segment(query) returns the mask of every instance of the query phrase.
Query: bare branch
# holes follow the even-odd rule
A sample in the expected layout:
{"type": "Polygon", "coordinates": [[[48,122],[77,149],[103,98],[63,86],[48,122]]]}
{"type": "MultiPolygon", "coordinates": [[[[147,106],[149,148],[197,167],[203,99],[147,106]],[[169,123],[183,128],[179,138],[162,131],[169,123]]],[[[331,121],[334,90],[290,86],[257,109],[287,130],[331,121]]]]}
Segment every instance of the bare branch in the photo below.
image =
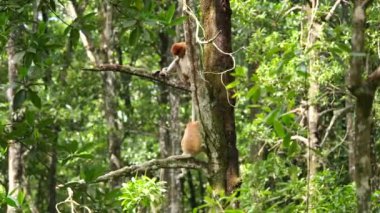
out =
{"type": "Polygon", "coordinates": [[[340,4],[341,0],[337,0],[333,6],[330,10],[325,19],[327,20],[325,21],[329,21],[338,5],[340,4]]]}
{"type": "Polygon", "coordinates": [[[321,146],[323,145],[331,131],[332,128],[336,121],[339,117],[347,112],[353,108],[353,106],[348,106],[346,107],[341,109],[335,110],[334,109],[333,116],[327,129],[326,130],[325,134],[320,145],[321,146]]]}
{"type": "Polygon", "coordinates": [[[289,9],[284,13],[283,17],[287,16],[289,14],[293,11],[300,9],[300,10],[303,9],[302,7],[297,5],[298,6],[295,6],[289,9]]]}
{"type": "Polygon", "coordinates": [[[117,170],[112,171],[97,178],[94,182],[101,182],[106,181],[112,178],[124,176],[138,172],[144,172],[148,170],[155,170],[163,168],[180,168],[197,169],[204,170],[204,172],[207,176],[207,163],[202,161],[196,160],[190,156],[184,155],[177,155],[162,159],[154,159],[146,162],[139,165],[126,166],[117,170]]]}
{"type": "MultiPolygon", "coordinates": [[[[207,162],[201,161],[194,158],[189,155],[175,155],[167,158],[161,159],[155,159],[145,162],[141,164],[137,165],[126,166],[117,170],[112,171],[98,177],[91,183],[95,183],[104,182],[112,179],[117,177],[128,176],[134,175],[139,172],[144,172],[148,170],[157,170],[163,168],[178,168],[197,169],[202,170],[207,177],[208,172],[207,169],[207,162]]],[[[77,181],[73,181],[58,185],[57,188],[65,188],[69,187],[82,186],[88,184],[83,180],[79,180],[77,181]]]]}
{"type": "Polygon", "coordinates": [[[296,140],[301,142],[305,145],[308,146],[308,139],[302,136],[298,135],[293,135],[292,137],[291,135],[291,140],[296,140]]]}
{"type": "MultiPolygon", "coordinates": [[[[94,52],[94,47],[93,42],[90,38],[84,31],[80,30],[79,32],[80,34],[80,38],[82,42],[84,47],[85,47],[86,53],[88,57],[93,64],[97,64],[98,62],[98,61],[94,52]]],[[[69,7],[66,7],[67,12],[72,19],[75,20],[76,20],[78,16],[77,11],[77,7],[76,9],[72,1],[69,1],[68,6],[69,7]]]]}
{"type": "Polygon", "coordinates": [[[319,117],[321,117],[330,112],[335,110],[337,109],[331,108],[328,109],[323,111],[318,114],[319,117]]]}
{"type": "Polygon", "coordinates": [[[131,67],[132,66],[123,65],[123,66],[115,64],[102,64],[94,68],[83,68],[84,71],[97,72],[107,71],[118,72],[122,73],[136,76],[152,81],[167,85],[168,86],[188,92],[190,92],[190,89],[185,85],[181,84],[181,82],[178,82],[173,79],[171,79],[163,77],[153,75],[153,73],[143,68],[131,67]]]}

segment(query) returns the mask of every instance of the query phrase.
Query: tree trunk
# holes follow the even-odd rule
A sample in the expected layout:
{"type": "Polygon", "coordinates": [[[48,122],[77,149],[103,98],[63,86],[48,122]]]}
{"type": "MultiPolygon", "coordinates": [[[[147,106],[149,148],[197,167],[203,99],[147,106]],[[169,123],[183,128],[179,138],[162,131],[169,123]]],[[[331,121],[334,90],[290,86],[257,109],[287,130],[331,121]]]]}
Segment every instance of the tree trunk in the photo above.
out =
{"type": "MultiPolygon", "coordinates": [[[[22,181],[23,173],[23,160],[22,162],[23,151],[22,144],[14,140],[9,140],[8,155],[8,192],[12,197],[16,198],[22,188],[23,180],[22,181]]],[[[17,45],[16,41],[19,35],[18,30],[20,29],[16,28],[10,33],[7,44],[8,64],[8,81],[10,86],[7,90],[7,98],[10,105],[10,121],[11,127],[13,126],[15,113],[14,114],[13,102],[13,98],[15,94],[14,86],[16,83],[18,70],[17,69],[15,56],[16,54],[16,47],[17,45]]],[[[11,213],[16,212],[16,208],[9,206],[7,208],[7,213],[11,213]]]]}
{"type": "MultiPolygon", "coordinates": [[[[117,117],[116,112],[117,108],[116,93],[116,78],[114,72],[103,72],[102,74],[104,93],[104,103],[105,117],[107,122],[108,130],[108,148],[109,156],[110,170],[115,170],[121,168],[122,164],[121,155],[121,139],[118,130],[117,117]]],[[[113,12],[111,2],[104,0],[101,5],[101,9],[103,21],[103,28],[101,46],[101,55],[100,60],[102,64],[115,63],[116,60],[113,60],[112,51],[113,46],[112,37],[113,36],[112,21],[113,12]]],[[[113,179],[111,183],[114,187],[120,184],[120,179],[113,179]]]]}
{"type": "MultiPolygon", "coordinates": [[[[210,43],[205,45],[203,63],[204,61],[205,80],[199,77],[200,69],[192,69],[193,79],[192,89],[195,94],[196,111],[197,111],[203,128],[204,138],[209,159],[209,181],[214,191],[226,191],[229,195],[237,186],[240,181],[239,174],[238,151],[236,147],[236,135],[235,128],[234,109],[233,105],[235,101],[233,97],[233,92],[226,90],[225,86],[232,81],[231,71],[224,72],[233,67],[233,62],[230,56],[219,51],[213,44],[210,43]]],[[[201,3],[201,11],[203,23],[205,30],[205,38],[210,39],[218,35],[213,42],[218,48],[227,53],[232,52],[231,41],[231,10],[229,0],[217,1],[213,0],[207,1],[202,0],[201,3]]],[[[195,51],[193,47],[188,50],[194,58],[195,51]]],[[[192,29],[187,26],[185,30],[187,32],[192,29]]]]}
{"type": "Polygon", "coordinates": [[[319,39],[322,29],[322,25],[315,21],[316,17],[316,11],[318,7],[318,1],[313,0],[311,3],[311,7],[308,5],[305,6],[307,15],[307,25],[309,29],[307,32],[306,50],[310,50],[309,55],[309,61],[308,72],[310,76],[308,80],[309,82],[308,95],[308,110],[307,114],[308,124],[308,139],[307,156],[308,174],[307,176],[308,180],[308,184],[307,209],[309,210],[313,209],[313,198],[316,190],[313,184],[313,179],[317,172],[318,165],[318,161],[317,156],[314,150],[316,150],[318,145],[320,142],[318,134],[319,118],[318,104],[317,100],[319,93],[319,83],[318,81],[319,71],[316,64],[318,62],[318,58],[319,53],[316,51],[311,49],[315,43],[319,39]]]}
{"type": "MultiPolygon", "coordinates": [[[[103,86],[103,93],[105,117],[108,129],[108,146],[110,170],[115,170],[122,167],[121,154],[121,143],[122,141],[118,131],[118,127],[116,119],[116,108],[117,104],[116,99],[116,92],[115,85],[116,87],[115,73],[111,72],[102,72],[103,86]]],[[[112,39],[113,34],[112,25],[112,4],[108,0],[104,0],[101,4],[100,10],[103,23],[103,29],[101,39],[101,43],[100,54],[95,54],[93,41],[82,31],[80,31],[80,37],[86,50],[86,53],[91,62],[96,66],[101,63],[106,64],[104,63],[114,62],[112,55],[112,50],[113,46],[112,39]]],[[[74,19],[77,18],[78,5],[75,5],[73,1],[70,1],[67,7],[68,14],[74,19]]],[[[120,179],[115,179],[110,181],[113,187],[119,185],[120,179]]]]}
{"type": "Polygon", "coordinates": [[[196,196],[195,185],[194,187],[193,179],[192,175],[190,171],[187,171],[187,180],[190,193],[189,200],[189,204],[190,202],[191,209],[195,209],[198,205],[197,206],[196,196]]]}
{"type": "Polygon", "coordinates": [[[49,163],[48,182],[48,196],[49,200],[48,207],[48,212],[51,213],[55,213],[57,212],[55,206],[57,202],[56,201],[56,185],[57,181],[56,177],[57,165],[58,160],[57,157],[57,145],[58,135],[52,139],[51,149],[49,157],[49,163]]]}
{"type": "Polygon", "coordinates": [[[354,133],[353,147],[354,151],[355,169],[355,179],[357,190],[357,196],[358,212],[370,212],[371,210],[370,202],[371,190],[371,180],[373,173],[371,163],[371,114],[374,97],[377,85],[368,80],[364,80],[362,77],[366,69],[365,64],[365,44],[366,10],[369,1],[355,0],[354,3],[354,10],[352,18],[352,50],[350,66],[347,78],[348,87],[351,93],[356,97],[355,106],[354,133]]]}
{"type": "MultiPolygon", "coordinates": [[[[346,126],[347,136],[346,141],[348,148],[348,157],[349,161],[348,163],[349,173],[351,180],[351,181],[355,181],[355,162],[354,143],[355,136],[354,121],[354,113],[352,112],[348,112],[346,116],[346,126]]],[[[353,104],[353,100],[351,100],[351,97],[347,97],[346,103],[346,107],[348,106],[352,106],[353,104]]]]}
{"type": "MultiPolygon", "coordinates": [[[[169,90],[169,88],[165,86],[160,86],[159,106],[165,106],[169,105],[170,112],[165,112],[161,114],[159,124],[159,135],[161,158],[165,158],[174,155],[180,154],[180,121],[179,116],[180,96],[173,90],[169,90]]],[[[161,169],[160,179],[166,182],[167,190],[167,201],[163,209],[164,212],[173,213],[178,213],[183,211],[182,202],[182,191],[180,181],[176,176],[182,172],[178,169],[161,169]]],[[[163,67],[169,63],[169,44],[170,40],[167,34],[159,34],[161,42],[160,53],[161,57],[160,66],[163,67]]]]}

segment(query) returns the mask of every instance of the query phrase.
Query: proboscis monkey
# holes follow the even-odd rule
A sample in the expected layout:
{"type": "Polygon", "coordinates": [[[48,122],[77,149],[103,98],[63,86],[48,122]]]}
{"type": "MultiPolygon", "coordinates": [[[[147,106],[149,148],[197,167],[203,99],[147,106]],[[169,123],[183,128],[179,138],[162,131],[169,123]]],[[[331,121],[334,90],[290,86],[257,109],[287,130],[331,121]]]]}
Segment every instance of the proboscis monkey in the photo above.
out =
{"type": "Polygon", "coordinates": [[[161,76],[165,76],[167,75],[175,69],[177,70],[178,75],[182,82],[186,83],[184,84],[189,84],[190,66],[190,62],[186,54],[186,52],[187,46],[185,42],[177,42],[179,43],[174,43],[171,48],[171,52],[175,58],[168,67],[163,68],[161,72],[159,72],[160,77],[161,76]]]}
{"type": "Polygon", "coordinates": [[[194,156],[201,152],[202,148],[202,144],[200,130],[200,125],[199,121],[189,121],[191,122],[187,123],[181,143],[181,147],[183,152],[183,155],[189,155],[194,156]]]}

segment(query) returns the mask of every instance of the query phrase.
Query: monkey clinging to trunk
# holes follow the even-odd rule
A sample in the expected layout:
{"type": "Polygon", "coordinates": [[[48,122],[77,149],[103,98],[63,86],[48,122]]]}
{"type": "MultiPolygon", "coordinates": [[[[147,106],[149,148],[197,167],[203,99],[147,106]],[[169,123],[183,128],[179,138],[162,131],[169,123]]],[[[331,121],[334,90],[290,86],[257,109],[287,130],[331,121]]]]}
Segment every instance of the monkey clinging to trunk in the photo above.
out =
{"type": "Polygon", "coordinates": [[[181,142],[181,146],[183,153],[183,155],[189,155],[194,156],[198,154],[201,150],[202,149],[201,144],[200,124],[199,121],[190,121],[186,126],[183,137],[181,142]]]}

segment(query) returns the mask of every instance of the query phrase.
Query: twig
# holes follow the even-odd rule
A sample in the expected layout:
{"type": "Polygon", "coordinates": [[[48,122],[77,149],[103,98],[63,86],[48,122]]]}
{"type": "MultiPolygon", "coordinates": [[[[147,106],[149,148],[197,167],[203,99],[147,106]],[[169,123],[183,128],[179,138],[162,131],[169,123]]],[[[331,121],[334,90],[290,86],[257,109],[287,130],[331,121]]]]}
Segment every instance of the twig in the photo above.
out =
{"type": "Polygon", "coordinates": [[[331,108],[328,109],[323,111],[318,114],[318,117],[321,117],[330,112],[335,110],[337,109],[331,108]]]}
{"type": "Polygon", "coordinates": [[[327,129],[326,130],[325,134],[321,143],[320,146],[322,146],[326,140],[328,136],[331,131],[332,128],[336,121],[339,117],[353,108],[353,106],[348,106],[346,107],[341,109],[335,110],[334,109],[333,116],[327,129]]]}
{"type": "Polygon", "coordinates": [[[298,5],[296,6],[295,6],[286,11],[282,17],[284,17],[291,13],[293,11],[298,9],[302,9],[302,7],[298,5]]]}
{"type": "Polygon", "coordinates": [[[58,213],[62,213],[61,212],[58,207],[63,204],[69,204],[70,206],[70,211],[71,213],[75,213],[77,212],[75,208],[75,206],[78,206],[85,209],[90,213],[92,213],[92,211],[86,206],[82,206],[73,199],[73,190],[69,187],[67,188],[68,194],[68,196],[64,201],[57,203],[55,207],[58,213]]]}
{"type": "Polygon", "coordinates": [[[298,135],[293,135],[292,137],[291,135],[291,140],[296,140],[301,142],[305,145],[308,146],[308,139],[302,136],[298,135]]]}
{"type": "Polygon", "coordinates": [[[83,68],[82,70],[86,71],[95,72],[109,71],[118,72],[125,74],[133,75],[136,76],[152,81],[164,84],[172,87],[178,89],[188,92],[190,92],[190,89],[184,85],[181,85],[177,82],[171,79],[165,78],[158,76],[157,77],[153,75],[153,73],[143,68],[139,68],[126,65],[120,66],[122,65],[112,64],[102,64],[94,68],[83,68]]]}
{"type": "Polygon", "coordinates": [[[333,6],[330,10],[325,19],[327,21],[329,21],[338,5],[340,4],[341,0],[337,0],[333,6]]]}
{"type": "Polygon", "coordinates": [[[344,143],[346,142],[346,139],[348,135],[348,131],[350,130],[346,131],[346,133],[344,137],[341,141],[340,143],[339,143],[334,147],[327,153],[325,155],[326,157],[336,150],[336,149],[344,143]]]}

